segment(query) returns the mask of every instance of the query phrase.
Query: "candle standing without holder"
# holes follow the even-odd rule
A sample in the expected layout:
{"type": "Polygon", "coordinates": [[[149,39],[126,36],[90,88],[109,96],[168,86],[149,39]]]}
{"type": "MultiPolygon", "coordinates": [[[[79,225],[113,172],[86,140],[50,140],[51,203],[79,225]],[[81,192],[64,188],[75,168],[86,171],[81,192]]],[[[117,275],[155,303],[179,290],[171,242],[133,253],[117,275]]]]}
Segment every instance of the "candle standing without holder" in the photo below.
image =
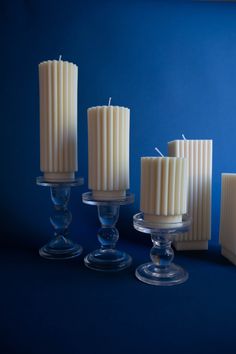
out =
{"type": "Polygon", "coordinates": [[[119,233],[115,226],[118,220],[119,216],[119,211],[120,205],[127,205],[133,203],[134,199],[134,194],[128,193],[122,198],[118,200],[95,200],[91,192],[87,192],[82,195],[82,199],[85,204],[96,205],[98,209],[98,215],[101,225],[101,227],[98,232],[98,239],[102,247],[90,253],[85,257],[84,261],[86,266],[94,270],[103,271],[114,271],[112,272],[123,270],[131,265],[132,259],[128,254],[122,251],[116,249],[116,244],[119,238],[119,233]]]}
{"type": "Polygon", "coordinates": [[[171,243],[177,234],[188,232],[191,224],[191,219],[188,215],[183,215],[183,221],[174,223],[152,223],[144,220],[144,216],[143,213],[139,213],[133,216],[133,224],[135,229],[141,232],[151,234],[153,245],[150,255],[152,261],[139,266],[136,270],[135,274],[138,279],[145,283],[155,285],[167,286],[180,284],[184,282],[188,279],[188,273],[182,268],[172,263],[174,256],[174,252],[171,247],[171,243]]]}
{"type": "Polygon", "coordinates": [[[70,224],[72,219],[72,215],[67,207],[70,196],[70,191],[71,187],[83,185],[84,181],[83,178],[78,178],[71,181],[61,182],[51,182],[43,178],[45,177],[37,177],[36,181],[37,185],[50,187],[51,197],[54,207],[54,214],[50,218],[51,223],[55,230],[54,236],[51,241],[44,246],[39,250],[39,254],[44,258],[51,259],[57,259],[61,260],[73,258],[79,256],[82,252],[82,248],[80,245],[76,244],[67,238],[68,232],[68,228],[70,224]]]}

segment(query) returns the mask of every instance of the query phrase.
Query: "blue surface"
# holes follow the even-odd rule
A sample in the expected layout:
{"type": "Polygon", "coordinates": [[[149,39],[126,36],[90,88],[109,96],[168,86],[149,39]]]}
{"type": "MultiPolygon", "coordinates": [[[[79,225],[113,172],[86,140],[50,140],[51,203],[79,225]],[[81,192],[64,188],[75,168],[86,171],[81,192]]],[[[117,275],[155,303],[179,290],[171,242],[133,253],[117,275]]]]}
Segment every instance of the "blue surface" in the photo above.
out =
{"type": "MultiPolygon", "coordinates": [[[[2,124],[1,135],[1,204],[1,243],[7,246],[1,252],[1,334],[1,353],[109,353],[154,351],[204,353],[228,352],[234,338],[235,298],[236,293],[235,268],[222,258],[217,247],[220,203],[220,172],[235,172],[236,162],[235,146],[236,116],[235,88],[236,84],[236,3],[207,2],[112,1],[45,1],[0,1],[1,65],[0,111],[2,124]],[[87,179],[87,126],[86,109],[91,106],[106,104],[111,95],[113,104],[129,106],[131,110],[131,189],[136,195],[136,202],[131,206],[122,208],[119,223],[122,247],[135,257],[133,268],[116,276],[93,273],[81,266],[80,260],[66,263],[49,263],[37,257],[37,249],[48,240],[52,231],[49,222],[51,207],[48,188],[36,187],[35,177],[39,175],[39,123],[38,62],[59,57],[78,63],[79,69],[79,174],[87,179]],[[132,215],[139,210],[140,156],[155,154],[155,145],[166,154],[168,141],[180,138],[183,132],[187,138],[210,138],[214,139],[212,240],[210,251],[196,254],[184,253],[178,255],[178,263],[184,265],[191,274],[189,282],[176,288],[161,289],[141,284],[133,277],[134,266],[148,260],[148,241],[132,228],[132,215]]],[[[82,187],[72,189],[70,206],[73,216],[70,236],[85,246],[86,252],[96,247],[95,235],[98,224],[96,209],[82,204],[81,193],[88,190],[87,183],[82,187]]]]}
{"type": "Polygon", "coordinates": [[[85,268],[80,259],[64,262],[54,262],[40,259],[35,250],[17,250],[1,252],[0,258],[1,296],[1,317],[0,321],[1,343],[1,353],[28,354],[49,354],[53,353],[64,354],[80,354],[153,353],[205,353],[214,354],[235,352],[235,319],[236,313],[235,298],[236,294],[235,277],[235,267],[221,257],[217,248],[212,246],[208,252],[194,253],[184,252],[176,256],[176,261],[190,271],[190,277],[187,283],[174,287],[162,288],[143,284],[134,277],[134,267],[148,259],[148,248],[138,245],[134,249],[133,244],[120,242],[120,247],[124,248],[134,256],[134,263],[131,269],[115,274],[108,274],[95,272],[85,268]]]}

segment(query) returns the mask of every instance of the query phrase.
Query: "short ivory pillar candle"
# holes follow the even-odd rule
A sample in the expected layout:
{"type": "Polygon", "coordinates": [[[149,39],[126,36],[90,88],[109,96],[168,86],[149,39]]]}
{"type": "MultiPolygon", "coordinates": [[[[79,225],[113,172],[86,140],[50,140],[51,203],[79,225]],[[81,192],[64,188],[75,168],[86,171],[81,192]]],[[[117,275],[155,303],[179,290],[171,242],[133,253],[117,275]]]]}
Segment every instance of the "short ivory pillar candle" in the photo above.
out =
{"type": "Polygon", "coordinates": [[[101,106],[93,107],[88,109],[88,141],[89,163],[89,188],[92,190],[94,198],[102,200],[109,200],[118,199],[124,196],[129,186],[129,137],[130,115],[130,111],[128,108],[108,105],[109,106],[101,106]]]}
{"type": "Polygon", "coordinates": [[[40,166],[41,170],[44,174],[45,179],[51,181],[64,181],[74,179],[74,172],[77,171],[77,94],[78,68],[75,64],[64,61],[49,60],[39,64],[40,107],[40,166]]]}
{"type": "Polygon", "coordinates": [[[153,222],[182,222],[182,214],[187,213],[187,159],[183,158],[165,157],[141,157],[141,196],[140,209],[144,214],[144,219],[153,222]]]}
{"type": "Polygon", "coordinates": [[[223,173],[222,176],[221,204],[220,232],[220,236],[221,252],[223,256],[224,256],[236,265],[236,216],[235,212],[236,208],[236,173],[223,173]]]}
{"type": "Polygon", "coordinates": [[[188,158],[188,174],[189,178],[188,183],[188,212],[192,219],[192,224],[190,232],[177,236],[174,245],[177,250],[199,250],[208,249],[208,241],[211,237],[211,199],[212,177],[212,140],[188,140],[184,139],[173,141],[168,143],[169,156],[184,157],[188,158]]]}

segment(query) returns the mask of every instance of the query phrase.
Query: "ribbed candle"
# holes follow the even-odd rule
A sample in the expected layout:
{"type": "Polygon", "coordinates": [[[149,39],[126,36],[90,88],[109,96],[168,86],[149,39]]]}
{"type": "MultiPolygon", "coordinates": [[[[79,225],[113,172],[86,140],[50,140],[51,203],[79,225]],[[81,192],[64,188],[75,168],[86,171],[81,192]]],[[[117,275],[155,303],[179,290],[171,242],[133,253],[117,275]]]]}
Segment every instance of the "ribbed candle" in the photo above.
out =
{"type": "Polygon", "coordinates": [[[182,214],[187,213],[187,159],[183,158],[159,157],[141,157],[141,194],[140,209],[144,214],[144,220],[155,221],[176,222],[182,220],[182,214]]]}
{"type": "Polygon", "coordinates": [[[39,77],[40,99],[40,166],[41,170],[44,174],[45,179],[53,181],[69,180],[74,178],[74,172],[77,171],[77,95],[78,67],[74,64],[60,60],[58,61],[54,60],[52,61],[46,61],[39,64],[39,77]]]}
{"type": "Polygon", "coordinates": [[[129,188],[129,138],[130,112],[129,108],[114,106],[100,106],[96,107],[88,108],[88,140],[89,162],[89,188],[93,190],[93,194],[96,199],[115,199],[125,195],[125,191],[129,188]]]}
{"type": "Polygon", "coordinates": [[[236,174],[229,174],[223,173],[222,176],[221,204],[220,230],[220,234],[221,252],[224,256],[236,265],[236,219],[235,215],[236,203],[236,174]]]}
{"type": "Polygon", "coordinates": [[[174,245],[177,250],[194,249],[208,249],[208,241],[211,237],[211,199],[212,177],[212,140],[177,140],[168,143],[169,156],[184,157],[188,158],[188,172],[189,177],[188,184],[188,212],[192,219],[192,224],[191,231],[182,235],[177,236],[174,245]]]}

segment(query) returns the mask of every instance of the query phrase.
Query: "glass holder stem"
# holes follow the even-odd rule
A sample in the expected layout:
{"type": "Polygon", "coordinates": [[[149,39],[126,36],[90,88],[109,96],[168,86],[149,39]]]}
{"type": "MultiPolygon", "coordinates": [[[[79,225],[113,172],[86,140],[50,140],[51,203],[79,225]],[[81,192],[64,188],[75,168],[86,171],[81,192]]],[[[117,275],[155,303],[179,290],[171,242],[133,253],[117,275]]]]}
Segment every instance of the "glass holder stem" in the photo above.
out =
{"type": "Polygon", "coordinates": [[[168,268],[173,260],[174,258],[174,252],[171,246],[171,241],[168,237],[165,237],[157,232],[151,232],[151,238],[153,245],[150,252],[150,257],[153,262],[156,266],[157,267],[161,269],[168,268]]]}
{"type": "Polygon", "coordinates": [[[145,283],[153,285],[166,286],[181,284],[188,279],[188,273],[181,267],[173,263],[174,256],[174,252],[171,246],[171,244],[177,234],[183,233],[189,230],[191,223],[191,218],[184,214],[182,222],[168,223],[161,222],[157,223],[153,223],[145,221],[143,213],[138,214],[134,215],[133,220],[134,228],[139,231],[144,233],[151,234],[151,238],[153,245],[150,252],[150,257],[152,262],[150,262],[140,265],[136,270],[135,274],[138,279],[145,283]]]}
{"type": "Polygon", "coordinates": [[[82,252],[82,247],[74,242],[68,238],[68,229],[70,224],[72,220],[72,215],[68,208],[68,204],[70,196],[71,187],[84,184],[82,178],[68,182],[51,182],[47,181],[42,177],[37,177],[37,184],[42,186],[46,186],[50,187],[50,192],[51,198],[53,205],[53,213],[50,218],[50,221],[54,229],[54,234],[51,240],[38,251],[41,257],[49,259],[68,259],[73,258],[79,256],[82,252]]]}
{"type": "Polygon", "coordinates": [[[118,220],[119,216],[119,210],[120,206],[118,205],[97,205],[98,213],[98,217],[101,224],[101,227],[98,232],[98,239],[101,245],[101,250],[104,251],[111,251],[115,249],[116,248],[116,244],[119,238],[119,233],[116,227],[116,224],[118,220]]]}
{"type": "Polygon", "coordinates": [[[96,205],[98,210],[98,216],[101,226],[97,233],[99,244],[100,242],[100,248],[90,253],[85,257],[84,261],[86,266],[94,270],[103,271],[113,272],[125,269],[131,265],[132,259],[128,254],[120,250],[116,249],[116,244],[119,238],[119,233],[116,227],[116,224],[119,218],[120,205],[124,205],[132,203],[134,199],[134,194],[127,194],[123,199],[119,200],[112,200],[108,201],[104,200],[95,200],[91,192],[88,192],[83,194],[82,198],[84,203],[92,205],[96,205]]]}

